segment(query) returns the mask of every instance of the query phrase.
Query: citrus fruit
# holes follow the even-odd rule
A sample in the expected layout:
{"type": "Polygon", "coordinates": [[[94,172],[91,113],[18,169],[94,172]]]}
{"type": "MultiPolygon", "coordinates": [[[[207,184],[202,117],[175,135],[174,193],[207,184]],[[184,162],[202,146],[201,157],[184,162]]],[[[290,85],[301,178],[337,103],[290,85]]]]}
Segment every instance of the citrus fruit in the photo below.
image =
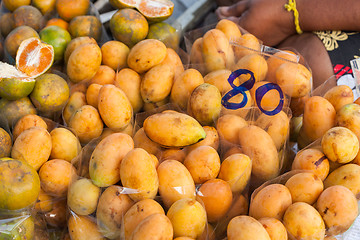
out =
{"type": "Polygon", "coordinates": [[[16,100],[28,96],[32,90],[35,84],[35,80],[32,78],[19,71],[13,66],[3,62],[0,62],[0,72],[2,73],[2,77],[0,77],[0,97],[4,98],[8,100],[16,100]]]}
{"type": "Polygon", "coordinates": [[[45,27],[51,26],[55,25],[60,27],[66,30],[68,30],[69,23],[64,20],[60,18],[53,18],[51,19],[47,22],[45,27]]]}
{"type": "Polygon", "coordinates": [[[16,55],[16,65],[17,69],[28,76],[32,77],[36,77],[42,74],[48,70],[51,66],[54,60],[54,49],[52,45],[41,42],[38,38],[30,38],[23,41],[20,45],[16,55]]]}
{"type": "Polygon", "coordinates": [[[86,16],[79,16],[75,17],[70,21],[69,26],[69,32],[73,38],[84,36],[88,36],[93,38],[97,41],[100,41],[102,32],[102,25],[99,19],[95,16],[92,16],[88,15],[86,16]]]}
{"type": "Polygon", "coordinates": [[[12,140],[10,134],[2,128],[0,126],[0,158],[9,157],[10,155],[12,144],[12,140]]]}
{"type": "Polygon", "coordinates": [[[148,20],[152,22],[158,22],[163,21],[170,17],[172,15],[174,7],[174,3],[172,1],[168,0],[142,0],[144,1],[140,1],[137,7],[137,8],[141,14],[143,14],[146,18],[148,20]]]}
{"type": "Polygon", "coordinates": [[[168,47],[176,50],[177,49],[179,44],[180,36],[176,29],[172,26],[169,24],[165,22],[157,22],[159,23],[154,23],[149,26],[149,29],[147,37],[149,39],[157,39],[161,41],[168,47]]]}
{"type": "Polygon", "coordinates": [[[12,30],[7,36],[4,43],[5,50],[8,52],[11,57],[15,59],[18,48],[23,40],[30,38],[35,37],[40,39],[39,34],[32,28],[28,26],[21,26],[12,30]]]}
{"type": "Polygon", "coordinates": [[[27,77],[23,78],[19,77],[15,77],[13,78],[2,78],[0,82],[0,97],[5,98],[9,100],[16,100],[25,97],[29,95],[33,89],[35,84],[35,79],[27,77]]]}
{"type": "Polygon", "coordinates": [[[55,61],[59,61],[63,59],[65,50],[66,50],[67,44],[71,41],[71,37],[70,33],[66,30],[58,26],[48,26],[40,31],[39,35],[41,40],[53,46],[55,55],[54,58],[55,61]]]}
{"type": "Polygon", "coordinates": [[[0,28],[1,34],[4,38],[5,37],[15,28],[15,24],[13,16],[13,14],[9,12],[8,13],[4,13],[0,18],[0,28]]]}
{"type": "Polygon", "coordinates": [[[148,27],[149,29],[148,23],[146,19],[142,14],[135,10],[128,8],[118,10],[111,18],[110,21],[110,29],[114,38],[126,44],[130,48],[140,41],[146,38],[148,31],[148,27]]]}
{"type": "Polygon", "coordinates": [[[48,14],[55,10],[55,8],[56,0],[32,0],[32,5],[39,9],[43,15],[48,14]]]}
{"type": "Polygon", "coordinates": [[[5,118],[8,123],[9,127],[12,127],[17,121],[19,119],[25,115],[30,114],[36,114],[37,112],[34,106],[28,97],[25,97],[20,99],[12,101],[2,98],[0,100],[0,109],[1,115],[5,118]]]}
{"type": "Polygon", "coordinates": [[[127,8],[135,8],[137,6],[137,2],[139,1],[135,0],[109,0],[109,2],[113,7],[118,9],[127,8]]]}
{"type": "Polygon", "coordinates": [[[22,216],[14,217],[3,220],[0,224],[0,229],[2,229],[2,231],[0,231],[0,239],[5,240],[15,240],[32,239],[34,238],[35,228],[35,224],[34,219],[32,216],[28,215],[24,215],[22,216]]]}
{"type": "Polygon", "coordinates": [[[15,21],[15,27],[24,26],[24,25],[29,26],[36,30],[37,31],[39,31],[42,26],[43,22],[43,16],[41,12],[36,7],[29,5],[24,5],[26,6],[21,6],[16,9],[13,13],[14,23],[15,21]]]}
{"type": "Polygon", "coordinates": [[[25,208],[35,203],[40,191],[40,179],[38,174],[35,169],[26,163],[18,160],[10,160],[6,161],[0,161],[0,172],[2,173],[0,176],[0,209],[16,210],[25,208]]]}
{"type": "Polygon", "coordinates": [[[4,5],[8,10],[12,12],[19,7],[25,5],[30,5],[31,1],[32,0],[4,0],[2,1],[4,5]]]}
{"type": "Polygon", "coordinates": [[[30,95],[31,100],[35,106],[39,111],[46,112],[55,112],[61,110],[65,105],[69,97],[69,88],[66,81],[58,75],[49,73],[46,73],[36,78],[35,86],[33,90],[30,95]]]}
{"type": "Polygon", "coordinates": [[[56,9],[59,16],[66,21],[70,21],[72,19],[77,16],[86,15],[89,9],[90,5],[90,0],[57,0],[56,3],[56,9]]]}

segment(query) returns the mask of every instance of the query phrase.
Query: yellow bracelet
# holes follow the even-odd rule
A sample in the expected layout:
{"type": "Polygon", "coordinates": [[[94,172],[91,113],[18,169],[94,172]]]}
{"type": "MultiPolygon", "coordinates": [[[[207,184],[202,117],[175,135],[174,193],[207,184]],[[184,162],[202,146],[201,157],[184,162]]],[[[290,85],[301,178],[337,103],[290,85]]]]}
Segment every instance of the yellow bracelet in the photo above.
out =
{"type": "Polygon", "coordinates": [[[294,13],[294,20],[296,32],[299,34],[302,34],[303,32],[300,27],[299,22],[299,14],[296,7],[296,1],[294,0],[289,0],[288,4],[285,4],[284,6],[287,11],[293,11],[294,13]]]}

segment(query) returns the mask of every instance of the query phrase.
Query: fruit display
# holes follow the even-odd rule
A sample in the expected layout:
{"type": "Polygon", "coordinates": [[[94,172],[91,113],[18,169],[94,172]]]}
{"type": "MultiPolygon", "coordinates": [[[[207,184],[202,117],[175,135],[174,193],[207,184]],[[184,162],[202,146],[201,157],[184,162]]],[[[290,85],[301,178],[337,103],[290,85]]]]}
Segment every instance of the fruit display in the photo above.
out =
{"type": "Polygon", "coordinates": [[[169,0],[109,0],[115,10],[106,30],[90,0],[3,0],[1,4],[0,29],[4,50],[0,63],[0,240],[51,239],[65,240],[100,239],[143,240],[147,239],[236,240],[330,239],[349,230],[357,217],[360,197],[360,107],[350,88],[344,85],[335,86],[332,78],[313,90],[311,70],[304,59],[294,50],[273,48],[263,45],[260,39],[228,20],[184,33],[185,50],[181,48],[179,28],[165,21],[173,14],[174,3],[169,0]]]}

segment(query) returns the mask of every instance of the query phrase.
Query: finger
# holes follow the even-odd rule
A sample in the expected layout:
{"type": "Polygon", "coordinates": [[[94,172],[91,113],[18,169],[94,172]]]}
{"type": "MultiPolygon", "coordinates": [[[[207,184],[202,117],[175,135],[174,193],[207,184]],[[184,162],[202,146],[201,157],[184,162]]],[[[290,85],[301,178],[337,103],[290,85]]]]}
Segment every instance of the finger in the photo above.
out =
{"type": "Polygon", "coordinates": [[[237,17],[241,16],[241,15],[247,8],[247,1],[240,1],[235,4],[230,6],[219,7],[217,10],[219,15],[224,17],[228,17],[233,16],[237,17]]]}

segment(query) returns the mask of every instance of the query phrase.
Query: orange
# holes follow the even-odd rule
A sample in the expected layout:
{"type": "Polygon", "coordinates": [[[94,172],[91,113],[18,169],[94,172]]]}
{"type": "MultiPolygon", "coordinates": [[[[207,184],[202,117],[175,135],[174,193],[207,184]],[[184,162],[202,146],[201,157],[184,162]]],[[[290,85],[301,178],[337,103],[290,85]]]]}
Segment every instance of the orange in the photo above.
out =
{"type": "Polygon", "coordinates": [[[86,15],[89,9],[90,5],[90,0],[57,0],[56,3],[56,9],[59,16],[66,21],[70,21],[72,19],[77,16],[86,15]]]}
{"type": "Polygon", "coordinates": [[[13,11],[19,7],[25,5],[29,5],[31,4],[31,0],[4,0],[2,1],[5,7],[12,12],[13,11]]]}
{"type": "Polygon", "coordinates": [[[128,8],[124,9],[120,9],[111,17],[110,22],[110,29],[112,34],[115,39],[120,41],[126,44],[130,48],[134,46],[134,45],[147,37],[149,27],[148,23],[145,17],[140,13],[133,9],[128,8]]]}
{"type": "Polygon", "coordinates": [[[30,95],[31,100],[35,106],[39,111],[46,112],[56,112],[62,110],[66,103],[69,97],[69,93],[70,91],[67,82],[63,78],[58,75],[49,73],[46,73],[36,78],[35,86],[33,90],[30,95]]]}
{"type": "Polygon", "coordinates": [[[113,7],[118,9],[127,8],[135,8],[137,6],[137,2],[139,1],[135,0],[109,0],[109,2],[113,7]]]}
{"type": "Polygon", "coordinates": [[[179,45],[180,39],[180,33],[174,27],[169,24],[165,22],[156,22],[158,23],[154,23],[149,26],[149,31],[147,37],[149,39],[157,39],[163,42],[168,48],[173,48],[171,49],[177,50],[179,45]]]}
{"type": "Polygon", "coordinates": [[[32,0],[32,5],[39,9],[43,15],[52,13],[55,9],[56,0],[32,0]]]}
{"type": "Polygon", "coordinates": [[[141,14],[143,14],[146,18],[148,20],[152,22],[158,22],[163,21],[170,17],[171,16],[173,12],[174,4],[172,1],[168,0],[142,0],[144,1],[140,1],[137,7],[137,8],[141,14]]]}
{"type": "Polygon", "coordinates": [[[91,16],[87,15],[88,16],[79,16],[75,17],[70,21],[69,26],[69,32],[73,38],[75,38],[85,36],[91,37],[95,39],[96,41],[100,41],[102,33],[102,24],[99,19],[95,16],[91,16]]]}
{"type": "Polygon", "coordinates": [[[4,129],[0,127],[0,158],[9,157],[11,152],[12,142],[12,140],[10,134],[4,129]]]}
{"type": "Polygon", "coordinates": [[[0,209],[16,210],[21,209],[28,207],[36,202],[38,196],[40,191],[40,179],[38,174],[35,169],[26,163],[18,160],[10,160],[6,161],[0,161],[0,172],[2,173],[0,176],[0,209]]]}
{"type": "Polygon", "coordinates": [[[16,65],[17,69],[29,76],[36,77],[42,74],[48,70],[51,66],[54,60],[54,50],[52,45],[41,42],[38,38],[30,38],[23,41],[20,45],[16,55],[16,65]]]}
{"type": "Polygon", "coordinates": [[[5,37],[15,28],[15,24],[13,16],[13,14],[9,12],[8,13],[4,13],[1,17],[0,15],[0,31],[3,37],[5,37]]]}
{"type": "Polygon", "coordinates": [[[17,51],[22,41],[29,38],[35,37],[40,39],[40,38],[37,32],[32,28],[28,26],[21,26],[14,29],[9,33],[5,39],[4,44],[5,49],[10,55],[13,59],[15,59],[17,51]]]}
{"type": "Polygon", "coordinates": [[[58,26],[48,26],[40,31],[39,33],[40,37],[41,40],[53,46],[55,55],[53,60],[58,61],[63,60],[65,51],[68,44],[71,40],[71,36],[69,32],[66,30],[58,26]]]}
{"type": "Polygon", "coordinates": [[[13,12],[13,16],[15,24],[15,27],[24,26],[24,25],[29,26],[38,31],[40,30],[43,24],[43,16],[41,12],[36,7],[29,5],[30,6],[26,5],[18,8],[13,12]]]}
{"type": "Polygon", "coordinates": [[[47,23],[45,27],[51,26],[55,25],[60,27],[66,30],[68,30],[69,23],[64,20],[60,18],[54,18],[50,19],[47,23]]]}

